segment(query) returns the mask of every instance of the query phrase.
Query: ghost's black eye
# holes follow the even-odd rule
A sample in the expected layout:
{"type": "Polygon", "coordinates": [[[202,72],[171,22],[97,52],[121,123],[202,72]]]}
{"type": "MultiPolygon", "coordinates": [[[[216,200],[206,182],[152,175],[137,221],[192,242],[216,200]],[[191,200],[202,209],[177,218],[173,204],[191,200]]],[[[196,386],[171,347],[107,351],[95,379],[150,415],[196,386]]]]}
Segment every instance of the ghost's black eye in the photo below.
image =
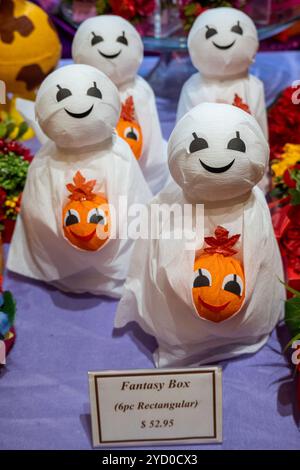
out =
{"type": "Polygon", "coordinates": [[[101,225],[105,225],[106,221],[105,215],[101,208],[94,208],[96,209],[91,209],[89,212],[87,220],[89,224],[96,224],[100,223],[101,225]]]}
{"type": "Polygon", "coordinates": [[[103,41],[103,37],[99,35],[97,35],[93,32],[92,31],[93,38],[92,36],[91,45],[93,46],[103,41]]]}
{"type": "Polygon", "coordinates": [[[240,35],[243,35],[243,30],[240,25],[240,24],[239,20],[236,25],[235,25],[231,28],[231,32],[233,32],[240,35]]]}
{"type": "Polygon", "coordinates": [[[199,273],[196,277],[193,284],[193,288],[206,287],[208,287],[212,285],[211,273],[207,270],[203,268],[201,269],[199,269],[198,272],[199,273]]]}
{"type": "Polygon", "coordinates": [[[238,296],[241,296],[243,289],[243,282],[241,278],[236,274],[230,274],[224,277],[222,288],[226,291],[230,292],[238,296]]]}
{"type": "Polygon", "coordinates": [[[215,28],[211,27],[210,28],[207,24],[206,27],[207,30],[205,35],[206,39],[208,39],[216,34],[217,34],[217,30],[215,28]]]}
{"type": "Polygon", "coordinates": [[[196,133],[194,133],[192,134],[194,138],[189,147],[189,152],[192,153],[208,148],[208,144],[206,140],[203,138],[198,137],[196,133]]]}
{"type": "Polygon", "coordinates": [[[236,132],[236,137],[230,140],[227,146],[227,149],[245,153],[246,151],[246,146],[244,142],[240,137],[240,133],[238,132],[236,132]]]}
{"type": "Polygon", "coordinates": [[[121,36],[118,37],[116,41],[124,45],[128,46],[128,41],[126,37],[125,36],[125,32],[123,31],[121,36]]]}
{"type": "Polygon", "coordinates": [[[63,88],[59,85],[57,85],[57,87],[59,90],[56,95],[56,99],[58,103],[59,102],[67,98],[72,95],[71,91],[69,89],[65,88],[63,88]]]}
{"type": "Polygon", "coordinates": [[[131,139],[137,141],[139,136],[138,135],[137,131],[131,127],[131,128],[127,129],[129,130],[126,129],[125,133],[125,137],[129,139],[131,139]]]}
{"type": "Polygon", "coordinates": [[[77,211],[73,209],[69,209],[65,217],[65,221],[64,222],[65,226],[68,226],[79,223],[80,221],[80,217],[77,211]]]}
{"type": "Polygon", "coordinates": [[[92,87],[88,89],[87,94],[88,96],[92,96],[96,98],[102,99],[102,94],[99,88],[97,87],[96,82],[93,82],[93,86],[92,87]]]}

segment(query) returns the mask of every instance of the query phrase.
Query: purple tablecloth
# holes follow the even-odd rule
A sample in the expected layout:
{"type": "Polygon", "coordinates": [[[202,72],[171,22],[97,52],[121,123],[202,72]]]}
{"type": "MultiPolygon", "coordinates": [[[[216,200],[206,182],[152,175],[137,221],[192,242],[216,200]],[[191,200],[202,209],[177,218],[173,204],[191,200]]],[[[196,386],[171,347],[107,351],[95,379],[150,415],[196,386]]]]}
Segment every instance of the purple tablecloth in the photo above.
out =
{"type": "MultiPolygon", "coordinates": [[[[7,366],[0,371],[0,449],[91,449],[91,438],[87,370],[149,368],[153,367],[149,350],[154,347],[154,341],[138,330],[120,333],[113,331],[113,321],[117,303],[111,300],[87,295],[67,295],[43,284],[7,273],[4,286],[14,292],[18,306],[17,329],[17,342],[8,359],[7,366]]],[[[282,353],[282,348],[289,341],[285,326],[278,326],[266,346],[255,355],[222,362],[223,372],[223,386],[224,440],[222,445],[200,447],[204,449],[300,449],[299,414],[295,402],[295,389],[288,360],[282,353]]],[[[263,53],[258,56],[254,72],[266,81],[268,103],[283,88],[300,77],[300,53],[263,53]]],[[[157,98],[164,135],[168,136],[174,123],[176,104],[172,96],[157,98]]],[[[153,63],[147,60],[142,69],[142,73],[146,72],[153,63]]],[[[172,76],[172,68],[179,65],[171,64],[170,71],[172,76]]]]}

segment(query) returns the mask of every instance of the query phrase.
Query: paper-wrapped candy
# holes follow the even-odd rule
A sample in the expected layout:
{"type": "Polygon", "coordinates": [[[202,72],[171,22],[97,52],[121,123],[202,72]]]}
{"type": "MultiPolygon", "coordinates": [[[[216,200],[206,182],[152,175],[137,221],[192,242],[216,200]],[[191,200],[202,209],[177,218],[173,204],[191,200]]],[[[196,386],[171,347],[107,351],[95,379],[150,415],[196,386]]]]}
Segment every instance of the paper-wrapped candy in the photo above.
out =
{"type": "Polygon", "coordinates": [[[225,104],[205,103],[197,106],[187,113],[177,124],[169,140],[168,151],[170,172],[178,185],[170,185],[155,198],[152,204],[171,208],[173,212],[161,223],[159,218],[154,218],[150,233],[159,233],[158,238],[141,239],[136,242],[123,297],[119,305],[116,318],[116,327],[122,327],[130,321],[137,321],[143,329],[157,339],[158,348],[154,355],[155,364],[159,367],[201,364],[256,351],[267,341],[269,334],[283,314],[285,291],[279,280],[284,280],[280,255],[273,231],[268,207],[262,192],[256,185],[262,177],[269,158],[269,149],[260,127],[252,116],[241,109],[225,104]],[[197,216],[199,204],[204,204],[204,217],[197,216]],[[191,209],[182,221],[186,205],[191,209]]]}
{"type": "Polygon", "coordinates": [[[135,155],[138,159],[145,178],[154,194],[167,182],[168,172],[165,151],[153,91],[145,80],[136,73],[143,59],[143,45],[140,35],[130,23],[121,17],[110,15],[102,15],[83,22],[75,35],[72,47],[72,55],[75,62],[94,66],[106,74],[115,84],[119,90],[123,107],[122,122],[117,128],[118,134],[130,144],[132,143],[135,155]]]}
{"type": "Polygon", "coordinates": [[[43,83],[39,90],[36,103],[36,112],[38,123],[49,139],[35,157],[30,168],[22,199],[22,204],[8,258],[8,268],[20,274],[51,283],[63,290],[74,292],[88,292],[119,297],[127,271],[132,241],[125,237],[121,238],[117,235],[127,215],[120,205],[121,197],[125,198],[128,206],[135,202],[146,202],[150,196],[150,192],[132,152],[122,139],[113,133],[119,118],[120,104],[118,91],[109,78],[95,68],[85,65],[71,65],[54,71],[43,83]]]}

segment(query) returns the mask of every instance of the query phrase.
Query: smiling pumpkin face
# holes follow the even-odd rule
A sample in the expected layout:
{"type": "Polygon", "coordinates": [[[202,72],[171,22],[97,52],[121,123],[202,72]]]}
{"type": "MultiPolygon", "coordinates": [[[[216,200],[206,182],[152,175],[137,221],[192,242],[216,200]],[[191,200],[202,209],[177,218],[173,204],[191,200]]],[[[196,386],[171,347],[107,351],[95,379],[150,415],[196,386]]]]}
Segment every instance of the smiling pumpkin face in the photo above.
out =
{"type": "Polygon", "coordinates": [[[126,141],[129,145],[133,153],[138,161],[142,154],[143,138],[142,131],[140,126],[136,119],[135,114],[134,104],[132,96],[129,96],[126,100],[122,107],[121,115],[120,119],[116,128],[118,135],[126,141]]]}
{"type": "Polygon", "coordinates": [[[80,172],[77,172],[73,180],[74,184],[71,183],[67,185],[67,189],[70,191],[69,200],[65,205],[62,212],[62,219],[64,236],[72,245],[83,250],[92,251],[98,250],[108,241],[110,234],[110,215],[108,206],[108,202],[105,196],[99,193],[94,193],[93,189],[96,183],[95,180],[86,181],[80,172]]]}
{"type": "Polygon", "coordinates": [[[222,227],[217,227],[215,233],[216,237],[208,237],[204,240],[211,246],[209,248],[205,248],[204,253],[197,258],[194,265],[194,272],[195,276],[192,290],[192,294],[194,305],[199,316],[207,320],[215,322],[221,322],[235,315],[240,309],[244,301],[245,295],[245,278],[242,263],[231,255],[236,254],[236,250],[233,249],[233,245],[237,242],[239,235],[228,238],[228,231],[222,227]]]}

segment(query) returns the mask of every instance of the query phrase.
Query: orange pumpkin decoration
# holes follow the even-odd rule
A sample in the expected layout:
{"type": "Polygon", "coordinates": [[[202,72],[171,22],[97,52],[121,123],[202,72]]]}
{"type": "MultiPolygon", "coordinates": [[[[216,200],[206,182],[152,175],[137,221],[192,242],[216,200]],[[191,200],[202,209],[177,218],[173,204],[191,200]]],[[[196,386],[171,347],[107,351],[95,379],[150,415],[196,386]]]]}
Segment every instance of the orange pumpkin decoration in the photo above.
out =
{"type": "Polygon", "coordinates": [[[239,239],[241,235],[236,235],[228,237],[229,233],[224,227],[218,226],[215,231],[215,237],[206,237],[205,242],[209,246],[204,249],[204,253],[199,256],[195,261],[194,267],[195,277],[192,290],[193,300],[196,309],[199,316],[214,322],[220,322],[229,318],[239,311],[243,303],[245,296],[245,278],[242,265],[239,260],[233,257],[237,252],[233,247],[239,239]]]}
{"type": "Polygon", "coordinates": [[[116,128],[118,135],[126,141],[130,145],[131,149],[137,160],[141,157],[143,143],[143,139],[142,132],[141,128],[135,117],[135,112],[133,99],[130,95],[122,106],[121,116],[116,128]]]}
{"type": "Polygon", "coordinates": [[[86,181],[82,174],[78,171],[73,179],[74,185],[72,183],[65,185],[70,193],[69,200],[63,209],[62,219],[64,235],[71,244],[83,250],[94,251],[99,250],[106,242],[109,238],[110,234],[110,215],[108,207],[108,202],[105,196],[101,193],[94,193],[93,190],[97,180],[86,181]]]}

